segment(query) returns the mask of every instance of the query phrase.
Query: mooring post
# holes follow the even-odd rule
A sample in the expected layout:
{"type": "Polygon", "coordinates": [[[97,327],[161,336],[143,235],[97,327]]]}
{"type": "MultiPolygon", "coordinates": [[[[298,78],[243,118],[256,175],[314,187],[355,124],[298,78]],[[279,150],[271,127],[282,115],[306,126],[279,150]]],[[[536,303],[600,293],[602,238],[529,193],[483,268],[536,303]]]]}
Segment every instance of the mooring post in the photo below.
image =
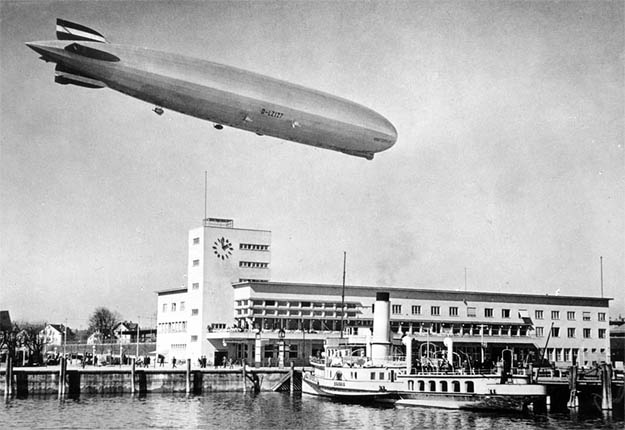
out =
{"type": "Polygon", "coordinates": [[[611,365],[602,362],[601,367],[601,373],[602,395],[602,410],[612,410],[612,388],[611,384],[612,380],[612,372],[611,365]]]}
{"type": "Polygon", "coordinates": [[[186,364],[186,394],[189,394],[191,391],[191,359],[187,357],[186,364]]]}
{"type": "Polygon", "coordinates": [[[65,392],[66,360],[66,359],[63,355],[60,360],[59,378],[58,385],[58,392],[59,396],[64,396],[65,392]]]}
{"type": "Polygon", "coordinates": [[[294,364],[292,360],[290,363],[290,392],[293,397],[294,393],[294,386],[295,388],[294,381],[294,364]]]}
{"type": "Polygon", "coordinates": [[[567,407],[572,408],[576,408],[579,406],[577,392],[577,366],[571,366],[569,369],[569,399],[567,407]]]}
{"type": "Polygon", "coordinates": [[[130,383],[131,393],[135,394],[135,379],[136,361],[136,357],[135,357],[131,359],[131,379],[130,383]]]}
{"type": "Polygon", "coordinates": [[[246,362],[244,359],[242,362],[242,374],[243,390],[244,394],[246,391],[246,381],[247,377],[246,372],[246,362]]]}
{"type": "Polygon", "coordinates": [[[5,388],[4,393],[5,397],[10,397],[12,394],[12,384],[13,362],[11,356],[9,355],[7,359],[7,362],[5,374],[5,388]]]}

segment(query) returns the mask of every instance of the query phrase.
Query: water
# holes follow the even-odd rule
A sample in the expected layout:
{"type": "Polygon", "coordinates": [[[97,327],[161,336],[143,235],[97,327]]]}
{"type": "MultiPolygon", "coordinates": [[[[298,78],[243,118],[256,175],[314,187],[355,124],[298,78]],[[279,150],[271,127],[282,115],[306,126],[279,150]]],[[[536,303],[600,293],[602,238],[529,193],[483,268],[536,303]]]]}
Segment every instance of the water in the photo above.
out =
{"type": "Polygon", "coordinates": [[[0,427],[20,429],[141,429],[146,428],[163,429],[176,428],[193,429],[313,429],[317,430],[334,429],[479,429],[484,430],[503,429],[508,430],[537,428],[542,429],[587,429],[592,428],[623,429],[622,416],[619,420],[607,419],[601,416],[581,417],[569,414],[540,416],[518,413],[513,414],[485,413],[412,407],[406,408],[380,407],[338,403],[315,397],[263,392],[257,395],[249,393],[212,393],[200,396],[153,394],[142,397],[128,395],[108,396],[91,396],[83,395],[77,400],[66,399],[60,400],[52,396],[8,400],[0,410],[0,427]]]}

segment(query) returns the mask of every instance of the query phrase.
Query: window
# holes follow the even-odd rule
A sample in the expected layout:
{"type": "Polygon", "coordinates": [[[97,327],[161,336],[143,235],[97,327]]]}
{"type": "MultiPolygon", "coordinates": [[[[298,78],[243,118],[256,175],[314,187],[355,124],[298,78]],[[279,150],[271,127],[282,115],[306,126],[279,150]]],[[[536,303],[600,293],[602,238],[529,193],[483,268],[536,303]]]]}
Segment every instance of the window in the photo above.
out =
{"type": "Polygon", "coordinates": [[[419,305],[413,305],[412,308],[412,314],[415,315],[420,315],[421,313],[421,306],[419,305]]]}
{"type": "Polygon", "coordinates": [[[575,312],[573,311],[567,311],[567,320],[575,320],[575,312]]]}
{"type": "Polygon", "coordinates": [[[431,306],[431,315],[436,316],[440,315],[440,307],[438,306],[431,306]]]}
{"type": "Polygon", "coordinates": [[[199,289],[199,283],[195,282],[197,283],[193,283],[192,285],[192,289],[195,290],[199,289]]]}
{"type": "Polygon", "coordinates": [[[560,328],[558,327],[552,327],[551,332],[551,336],[555,338],[558,337],[559,337],[560,332],[560,328]]]}
{"type": "Polygon", "coordinates": [[[606,319],[606,313],[602,312],[599,312],[598,315],[598,321],[605,321],[606,319]]]}
{"type": "Polygon", "coordinates": [[[182,301],[180,303],[180,311],[184,311],[185,309],[185,303],[186,302],[182,301]]]}
{"type": "Polygon", "coordinates": [[[583,337],[586,338],[591,338],[591,329],[589,328],[584,328],[583,331],[583,337]]]}
{"type": "Polygon", "coordinates": [[[240,261],[239,263],[239,267],[246,268],[267,268],[269,263],[263,262],[240,261]]]}
{"type": "Polygon", "coordinates": [[[543,337],[544,335],[544,328],[542,327],[536,327],[536,336],[539,337],[543,337]]]}
{"type": "Polygon", "coordinates": [[[195,266],[199,266],[199,259],[196,259],[192,261],[192,265],[195,266]]]}
{"type": "Polygon", "coordinates": [[[191,314],[193,316],[197,316],[199,312],[198,309],[192,309],[191,314]]]}
{"type": "Polygon", "coordinates": [[[176,303],[171,303],[171,311],[174,312],[176,311],[176,303]]]}
{"type": "Polygon", "coordinates": [[[198,336],[196,335],[192,335],[191,338],[191,342],[197,342],[198,340],[198,336]]]}
{"type": "Polygon", "coordinates": [[[591,313],[589,312],[583,312],[583,321],[590,321],[591,319],[591,313]]]}
{"type": "MultiPolygon", "coordinates": [[[[567,337],[570,338],[575,338],[575,328],[568,328],[567,331],[567,337]]],[[[569,360],[564,360],[567,361],[569,360]]]]}
{"type": "Polygon", "coordinates": [[[268,251],[269,247],[269,245],[250,244],[246,243],[241,243],[240,245],[240,249],[242,250],[263,251],[268,251]]]}
{"type": "Polygon", "coordinates": [[[392,305],[392,314],[401,314],[401,305],[392,305]]]}
{"type": "Polygon", "coordinates": [[[452,316],[458,316],[458,307],[450,307],[449,310],[449,315],[452,316]]]}
{"type": "Polygon", "coordinates": [[[194,239],[193,237],[193,244],[196,245],[200,243],[200,239],[199,237],[195,237],[194,239]]]}
{"type": "Polygon", "coordinates": [[[510,318],[510,309],[502,309],[502,318],[510,318]]]}
{"type": "Polygon", "coordinates": [[[484,311],[484,316],[487,317],[492,318],[493,316],[493,309],[491,308],[485,308],[484,311]]]}
{"type": "Polygon", "coordinates": [[[167,304],[165,303],[163,303],[162,308],[162,312],[167,312],[167,304]]]}
{"type": "Polygon", "coordinates": [[[560,319],[560,315],[559,311],[551,311],[551,319],[554,320],[558,320],[560,319]]]}
{"type": "Polygon", "coordinates": [[[598,336],[600,339],[604,339],[606,336],[606,329],[598,329],[598,336]]]}
{"type": "Polygon", "coordinates": [[[470,317],[475,317],[477,316],[476,307],[468,307],[467,310],[467,316],[470,317]]]}
{"type": "Polygon", "coordinates": [[[544,311],[542,310],[535,310],[535,318],[538,319],[544,319],[544,311]]]}

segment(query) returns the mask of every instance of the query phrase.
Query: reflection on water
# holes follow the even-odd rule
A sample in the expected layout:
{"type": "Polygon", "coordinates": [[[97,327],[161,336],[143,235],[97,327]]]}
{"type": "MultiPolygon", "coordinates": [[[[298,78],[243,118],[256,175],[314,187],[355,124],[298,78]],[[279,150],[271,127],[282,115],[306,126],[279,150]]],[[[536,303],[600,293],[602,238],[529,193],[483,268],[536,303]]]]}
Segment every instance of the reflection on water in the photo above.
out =
{"type": "Polygon", "coordinates": [[[581,417],[571,414],[539,416],[518,413],[512,414],[478,413],[463,411],[411,407],[397,408],[335,403],[331,401],[308,396],[290,396],[284,393],[262,393],[258,395],[239,393],[210,393],[202,396],[152,395],[141,397],[128,395],[106,396],[82,396],[76,400],[67,399],[59,400],[54,397],[30,397],[26,399],[10,399],[0,409],[0,424],[1,428],[90,429],[107,428],[116,429],[157,428],[242,429],[348,429],[390,428],[456,429],[509,430],[533,428],[558,429],[623,428],[622,415],[618,420],[599,417],[581,417]]]}

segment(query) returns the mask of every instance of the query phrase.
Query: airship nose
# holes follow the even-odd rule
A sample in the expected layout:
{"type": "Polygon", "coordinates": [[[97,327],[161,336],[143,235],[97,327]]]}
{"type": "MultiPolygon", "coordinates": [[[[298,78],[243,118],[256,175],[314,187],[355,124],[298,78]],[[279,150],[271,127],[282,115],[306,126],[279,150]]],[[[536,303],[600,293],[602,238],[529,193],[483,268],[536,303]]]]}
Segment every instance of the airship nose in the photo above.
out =
{"type": "Polygon", "coordinates": [[[50,46],[44,42],[27,42],[26,45],[27,46],[36,52],[40,54],[45,56],[47,54],[51,52],[50,46]]]}

